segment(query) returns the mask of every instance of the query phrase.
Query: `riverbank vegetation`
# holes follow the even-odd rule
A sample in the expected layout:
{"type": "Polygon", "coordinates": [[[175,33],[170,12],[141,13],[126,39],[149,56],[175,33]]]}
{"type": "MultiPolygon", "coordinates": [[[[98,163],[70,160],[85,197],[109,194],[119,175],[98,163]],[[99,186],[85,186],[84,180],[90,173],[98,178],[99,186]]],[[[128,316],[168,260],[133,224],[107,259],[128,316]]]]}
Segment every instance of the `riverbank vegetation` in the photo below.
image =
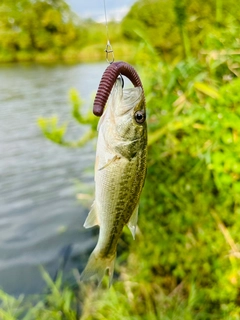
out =
{"type": "MultiPolygon", "coordinates": [[[[104,60],[104,51],[106,43],[106,29],[104,24],[96,22],[90,19],[84,20],[71,11],[66,2],[62,0],[20,0],[16,1],[2,0],[0,3],[0,62],[12,62],[33,61],[50,63],[62,61],[72,62],[87,61],[95,61],[104,60]]],[[[125,52],[127,57],[134,47],[123,38],[119,22],[109,22],[109,28],[111,31],[111,39],[116,43],[115,50],[120,57],[125,52]]]]}
{"type": "MultiPolygon", "coordinates": [[[[101,290],[92,285],[83,285],[78,283],[78,272],[75,271],[75,288],[60,283],[61,277],[54,283],[44,274],[51,291],[34,308],[26,313],[28,302],[1,294],[2,308],[0,315],[3,319],[18,319],[21,312],[23,319],[135,319],[161,319],[236,320],[240,319],[240,146],[240,85],[239,74],[240,70],[239,5],[230,1],[211,0],[207,3],[202,1],[141,0],[134,5],[121,24],[123,34],[135,47],[134,58],[145,88],[148,114],[149,142],[148,172],[140,207],[139,228],[134,242],[126,229],[119,244],[115,279],[112,287],[107,290],[105,281],[101,290]]],[[[41,119],[41,126],[45,135],[56,143],[64,144],[65,127],[61,132],[56,122],[52,125],[51,120],[41,119]]],[[[87,138],[96,136],[96,122],[89,117],[81,118],[80,102],[73,91],[72,96],[73,116],[82,123],[91,122],[93,132],[87,138]]]]}

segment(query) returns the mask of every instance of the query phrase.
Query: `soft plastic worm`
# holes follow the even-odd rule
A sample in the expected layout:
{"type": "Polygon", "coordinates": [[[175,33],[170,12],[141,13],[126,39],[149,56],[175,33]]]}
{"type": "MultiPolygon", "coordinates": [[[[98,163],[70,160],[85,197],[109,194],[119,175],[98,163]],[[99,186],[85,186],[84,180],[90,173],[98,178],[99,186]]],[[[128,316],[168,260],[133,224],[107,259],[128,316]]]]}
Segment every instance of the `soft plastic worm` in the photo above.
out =
{"type": "Polygon", "coordinates": [[[132,66],[125,62],[121,61],[117,62],[115,62],[109,65],[103,74],[97,92],[96,96],[94,101],[93,110],[94,115],[99,116],[103,115],[104,108],[109,96],[113,86],[117,78],[120,74],[126,76],[132,83],[135,87],[136,87],[140,86],[143,90],[143,87],[140,79],[136,71],[132,66]]]}

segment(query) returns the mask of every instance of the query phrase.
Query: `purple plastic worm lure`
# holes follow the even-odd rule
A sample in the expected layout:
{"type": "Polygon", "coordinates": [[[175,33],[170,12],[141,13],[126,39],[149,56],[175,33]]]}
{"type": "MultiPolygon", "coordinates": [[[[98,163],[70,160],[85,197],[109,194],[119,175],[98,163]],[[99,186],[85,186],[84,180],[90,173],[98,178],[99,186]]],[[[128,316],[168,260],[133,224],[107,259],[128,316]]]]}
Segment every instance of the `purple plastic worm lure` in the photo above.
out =
{"type": "Polygon", "coordinates": [[[141,81],[136,71],[132,66],[125,62],[121,61],[117,62],[115,62],[110,64],[104,72],[99,85],[96,96],[94,101],[93,110],[94,115],[99,116],[103,115],[104,108],[109,96],[113,86],[117,78],[120,74],[126,76],[132,83],[135,87],[139,87],[143,88],[141,81]]]}

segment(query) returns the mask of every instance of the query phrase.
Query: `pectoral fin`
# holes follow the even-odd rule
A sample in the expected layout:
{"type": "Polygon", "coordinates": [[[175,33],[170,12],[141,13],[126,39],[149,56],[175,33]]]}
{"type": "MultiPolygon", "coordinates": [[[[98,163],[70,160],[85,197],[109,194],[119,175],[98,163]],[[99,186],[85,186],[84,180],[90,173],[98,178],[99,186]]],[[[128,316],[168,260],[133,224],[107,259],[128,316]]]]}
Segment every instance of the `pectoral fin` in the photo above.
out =
{"type": "Polygon", "coordinates": [[[127,225],[128,225],[129,228],[132,234],[134,240],[135,240],[136,228],[138,220],[138,211],[139,205],[137,205],[127,225]]]}
{"type": "Polygon", "coordinates": [[[112,158],[113,159],[108,160],[108,162],[102,167],[98,169],[99,171],[104,169],[118,159],[120,159],[120,156],[116,155],[112,158]]]}
{"type": "Polygon", "coordinates": [[[92,205],[91,209],[87,217],[83,226],[86,228],[90,228],[96,225],[99,225],[99,221],[98,220],[96,207],[95,203],[95,201],[92,205]]]}

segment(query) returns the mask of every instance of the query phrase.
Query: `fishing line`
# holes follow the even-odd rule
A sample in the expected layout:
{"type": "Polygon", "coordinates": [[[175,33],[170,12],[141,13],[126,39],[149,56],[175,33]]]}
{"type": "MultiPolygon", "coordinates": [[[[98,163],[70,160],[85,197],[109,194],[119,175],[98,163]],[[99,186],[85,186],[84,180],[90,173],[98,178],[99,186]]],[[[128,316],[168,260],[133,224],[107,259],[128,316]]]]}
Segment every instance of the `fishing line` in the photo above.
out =
{"type": "Polygon", "coordinates": [[[109,36],[108,23],[107,16],[107,12],[105,0],[103,0],[104,10],[105,18],[105,22],[106,32],[107,42],[105,50],[106,54],[106,59],[109,64],[113,63],[114,61],[114,53],[112,47],[110,43],[109,36]]]}
{"type": "MultiPolygon", "coordinates": [[[[106,34],[107,40],[107,44],[105,49],[106,55],[106,59],[109,64],[112,64],[114,61],[114,53],[112,47],[110,43],[109,36],[108,22],[107,17],[106,3],[105,0],[103,0],[104,8],[105,20],[106,34]]],[[[122,75],[120,73],[118,77],[119,79],[120,77],[122,84],[122,88],[124,88],[124,80],[122,75]]]]}
{"type": "Polygon", "coordinates": [[[109,35],[108,26],[107,13],[105,0],[103,0],[104,8],[105,19],[105,23],[106,31],[107,41],[109,41],[109,35]]]}

